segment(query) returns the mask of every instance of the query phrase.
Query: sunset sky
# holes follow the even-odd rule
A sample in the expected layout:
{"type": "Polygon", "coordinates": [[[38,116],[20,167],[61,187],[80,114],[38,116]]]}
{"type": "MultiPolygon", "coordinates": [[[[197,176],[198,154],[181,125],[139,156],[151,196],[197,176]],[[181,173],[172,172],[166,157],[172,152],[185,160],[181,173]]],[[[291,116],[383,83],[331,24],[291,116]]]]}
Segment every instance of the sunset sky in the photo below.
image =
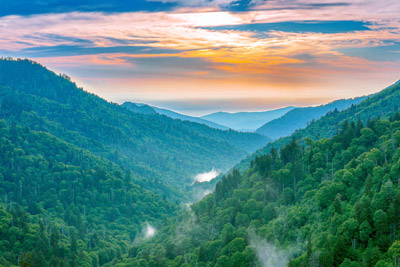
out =
{"type": "Polygon", "coordinates": [[[386,87],[400,79],[400,0],[375,0],[329,1],[297,0],[168,0],[161,1],[139,0],[128,1],[95,0],[3,0],[0,9],[0,56],[30,58],[56,71],[68,74],[79,86],[108,100],[120,103],[126,101],[143,102],[193,115],[201,115],[215,111],[264,110],[291,105],[303,106],[326,103],[332,100],[370,94],[386,87]]]}

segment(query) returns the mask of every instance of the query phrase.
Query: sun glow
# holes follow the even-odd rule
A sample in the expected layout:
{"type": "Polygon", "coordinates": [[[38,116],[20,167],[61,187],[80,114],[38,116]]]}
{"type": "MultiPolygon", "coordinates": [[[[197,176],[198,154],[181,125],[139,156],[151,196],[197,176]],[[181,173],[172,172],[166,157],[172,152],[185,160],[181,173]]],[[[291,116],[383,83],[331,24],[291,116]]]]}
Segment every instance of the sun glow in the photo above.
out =
{"type": "MultiPolygon", "coordinates": [[[[189,100],[208,98],[214,100],[242,97],[250,99],[277,99],[297,97],[297,105],[309,103],[302,100],[314,98],[314,105],[321,99],[321,87],[330,94],[323,97],[330,100],[370,93],[375,88],[380,88],[397,79],[400,67],[400,57],[394,51],[400,35],[400,22],[393,13],[371,12],[377,5],[348,5],[344,13],[340,5],[312,10],[280,5],[275,1],[268,1],[252,11],[230,12],[219,10],[217,6],[197,8],[190,6],[170,12],[128,12],[119,14],[71,12],[72,13],[34,15],[29,17],[11,16],[0,18],[0,47],[3,55],[29,57],[61,72],[70,73],[74,79],[82,82],[88,90],[114,101],[137,100],[184,99],[189,100]],[[340,20],[370,21],[368,30],[330,32],[281,30],[262,28],[259,23],[284,23],[296,21],[335,21],[340,20]],[[393,55],[370,60],[368,49],[378,48],[384,50],[386,46],[394,48],[384,52],[393,55]],[[355,49],[346,55],[346,49],[355,49]],[[366,51],[360,56],[357,51],[366,51]],[[260,28],[255,30],[254,25],[260,28]]],[[[398,3],[390,0],[387,6],[398,7],[398,3]]]]}

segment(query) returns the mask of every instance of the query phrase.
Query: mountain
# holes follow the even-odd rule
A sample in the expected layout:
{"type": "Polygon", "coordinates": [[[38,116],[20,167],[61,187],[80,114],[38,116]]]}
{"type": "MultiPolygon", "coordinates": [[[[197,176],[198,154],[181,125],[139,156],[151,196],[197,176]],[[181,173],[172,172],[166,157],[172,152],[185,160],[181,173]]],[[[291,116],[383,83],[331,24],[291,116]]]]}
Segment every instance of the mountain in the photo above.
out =
{"type": "Polygon", "coordinates": [[[268,151],[254,157],[248,168],[241,173],[235,170],[227,174],[217,183],[215,191],[197,203],[161,230],[152,239],[134,245],[127,256],[116,267],[155,264],[159,266],[288,266],[292,267],[309,266],[336,267],[355,266],[395,266],[400,254],[400,241],[395,237],[400,227],[400,190],[398,185],[400,173],[400,84],[395,84],[387,89],[342,112],[334,111],[312,123],[305,129],[297,132],[277,149],[272,146],[268,151]],[[317,135],[323,139],[313,140],[312,135],[317,135]]]}
{"type": "Polygon", "coordinates": [[[355,105],[360,103],[367,98],[365,97],[360,97],[352,99],[338,100],[325,105],[321,105],[316,107],[312,107],[298,108],[291,110],[281,117],[268,122],[256,130],[257,133],[262,134],[269,137],[274,140],[278,139],[281,137],[288,136],[298,129],[304,128],[308,125],[306,124],[318,119],[327,113],[327,112],[335,110],[341,111],[348,108],[352,105],[355,105]]]}
{"type": "Polygon", "coordinates": [[[140,113],[143,114],[160,114],[175,119],[179,119],[183,121],[187,121],[194,122],[206,125],[213,128],[223,130],[229,130],[229,128],[210,121],[195,117],[193,117],[185,115],[166,109],[159,108],[154,106],[148,106],[150,105],[128,102],[124,102],[122,106],[134,112],[140,113]]]}
{"type": "Polygon", "coordinates": [[[106,101],[79,88],[66,75],[57,75],[38,64],[28,60],[16,60],[2,59],[0,63],[0,94],[1,108],[0,117],[10,123],[14,121],[35,130],[47,132],[80,148],[86,149],[98,156],[103,157],[132,171],[141,185],[152,191],[175,200],[184,201],[182,194],[187,196],[195,175],[215,168],[222,170],[229,168],[240,159],[266,144],[268,140],[266,137],[256,134],[217,130],[201,124],[177,120],[156,114],[145,115],[132,112],[123,107],[106,101]]]}
{"type": "Polygon", "coordinates": [[[49,133],[33,130],[14,121],[9,123],[0,119],[0,192],[1,196],[0,209],[0,266],[99,266],[111,261],[119,255],[126,252],[136,235],[140,234],[147,222],[158,226],[179,209],[175,204],[160,196],[147,190],[138,184],[136,175],[106,159],[96,156],[89,151],[66,142],[49,133]]]}
{"type": "Polygon", "coordinates": [[[214,113],[200,117],[203,119],[226,126],[233,129],[241,131],[254,131],[266,123],[272,120],[280,117],[285,114],[291,110],[295,109],[295,107],[286,107],[284,108],[261,112],[242,112],[234,113],[220,112],[214,113]]]}
{"type": "MultiPolygon", "coordinates": [[[[193,181],[194,175],[216,168],[227,168],[252,151],[266,144],[267,138],[260,135],[218,130],[201,124],[176,120],[157,114],[138,114],[118,105],[106,101],[77,87],[68,76],[55,74],[39,64],[28,60],[0,59],[0,66],[0,246],[0,266],[112,266],[126,253],[133,242],[145,236],[147,230],[157,228],[179,211],[178,204],[189,200],[193,181]]],[[[206,185],[202,185],[202,189],[207,190],[206,185]]]]}
{"type": "Polygon", "coordinates": [[[338,130],[338,126],[342,124],[346,121],[358,122],[359,120],[365,124],[370,118],[381,117],[387,118],[397,112],[400,108],[400,80],[392,85],[375,94],[368,97],[358,105],[353,105],[349,108],[342,111],[335,110],[327,113],[326,115],[317,120],[310,123],[306,128],[297,130],[290,136],[284,137],[277,140],[258,150],[244,159],[237,165],[235,167],[241,170],[248,168],[251,161],[258,155],[262,155],[268,153],[273,148],[278,149],[289,142],[294,138],[307,138],[316,139],[332,137],[338,130]]]}
{"type": "Polygon", "coordinates": [[[154,115],[158,113],[151,107],[145,104],[139,104],[130,102],[126,102],[121,105],[126,108],[128,108],[127,109],[136,113],[148,115],[149,114],[154,115]]]}

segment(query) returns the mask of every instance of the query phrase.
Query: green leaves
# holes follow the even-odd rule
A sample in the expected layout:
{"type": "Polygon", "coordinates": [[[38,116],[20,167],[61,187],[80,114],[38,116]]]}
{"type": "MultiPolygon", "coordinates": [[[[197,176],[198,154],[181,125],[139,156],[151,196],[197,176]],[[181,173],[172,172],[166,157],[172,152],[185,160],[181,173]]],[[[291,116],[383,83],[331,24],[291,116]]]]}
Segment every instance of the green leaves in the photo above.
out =
{"type": "Polygon", "coordinates": [[[175,210],[175,205],[132,183],[129,172],[124,179],[124,171],[118,166],[87,151],[66,143],[52,135],[23,128],[16,124],[9,126],[4,123],[0,140],[0,153],[6,157],[0,157],[0,168],[1,172],[0,193],[7,208],[0,208],[0,228],[4,234],[0,249],[0,254],[7,252],[11,254],[6,259],[14,265],[18,255],[23,252],[31,253],[35,266],[47,266],[51,260],[55,265],[69,266],[84,266],[88,262],[92,262],[87,254],[81,254],[82,251],[98,253],[100,264],[108,263],[117,255],[115,251],[126,251],[138,230],[145,221],[156,222],[171,215],[175,210]],[[109,246],[112,252],[101,252],[104,246],[109,246]],[[38,219],[45,217],[46,224],[41,220],[40,228],[37,224],[38,219]],[[71,255],[70,262],[64,262],[64,256],[71,255]],[[102,243],[97,239],[101,235],[102,243]],[[33,229],[40,229],[39,233],[33,229]]]}

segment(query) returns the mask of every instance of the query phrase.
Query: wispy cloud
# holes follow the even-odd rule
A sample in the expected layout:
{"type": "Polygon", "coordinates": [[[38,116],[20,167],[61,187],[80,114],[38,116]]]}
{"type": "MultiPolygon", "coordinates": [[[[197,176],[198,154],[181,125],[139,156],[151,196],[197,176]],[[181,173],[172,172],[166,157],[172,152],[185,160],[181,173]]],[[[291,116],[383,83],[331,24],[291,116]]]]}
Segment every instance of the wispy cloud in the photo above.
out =
{"type": "MultiPolygon", "coordinates": [[[[172,96],[183,101],[212,98],[219,101],[227,98],[270,99],[265,105],[270,105],[273,100],[280,103],[281,99],[290,98],[297,90],[297,105],[308,102],[303,99],[327,100],[369,93],[396,80],[400,69],[400,59],[398,55],[400,34],[399,1],[389,0],[383,5],[371,0],[335,1],[323,4],[311,0],[229,1],[221,0],[207,1],[164,1],[143,1],[141,8],[109,11],[119,1],[110,1],[109,10],[102,9],[97,5],[88,5],[87,10],[80,6],[65,10],[78,12],[44,14],[27,16],[7,16],[0,18],[0,52],[5,56],[30,57],[61,71],[70,73],[91,90],[113,100],[132,98],[143,101],[169,101],[172,96]],[[144,9],[145,5],[157,5],[159,9],[144,9]],[[103,11],[94,13],[81,11],[103,11]]],[[[40,2],[32,1],[36,6],[40,2]]]]}
{"type": "Polygon", "coordinates": [[[177,7],[177,2],[173,1],[170,2],[166,1],[160,1],[154,0],[150,1],[144,0],[127,1],[121,0],[115,0],[111,1],[107,0],[95,0],[97,1],[89,0],[71,1],[55,0],[15,0],[2,3],[2,7],[0,10],[0,16],[15,15],[23,15],[46,14],[55,13],[78,12],[103,12],[112,13],[145,11],[149,12],[162,11],[168,11],[177,7]]]}

